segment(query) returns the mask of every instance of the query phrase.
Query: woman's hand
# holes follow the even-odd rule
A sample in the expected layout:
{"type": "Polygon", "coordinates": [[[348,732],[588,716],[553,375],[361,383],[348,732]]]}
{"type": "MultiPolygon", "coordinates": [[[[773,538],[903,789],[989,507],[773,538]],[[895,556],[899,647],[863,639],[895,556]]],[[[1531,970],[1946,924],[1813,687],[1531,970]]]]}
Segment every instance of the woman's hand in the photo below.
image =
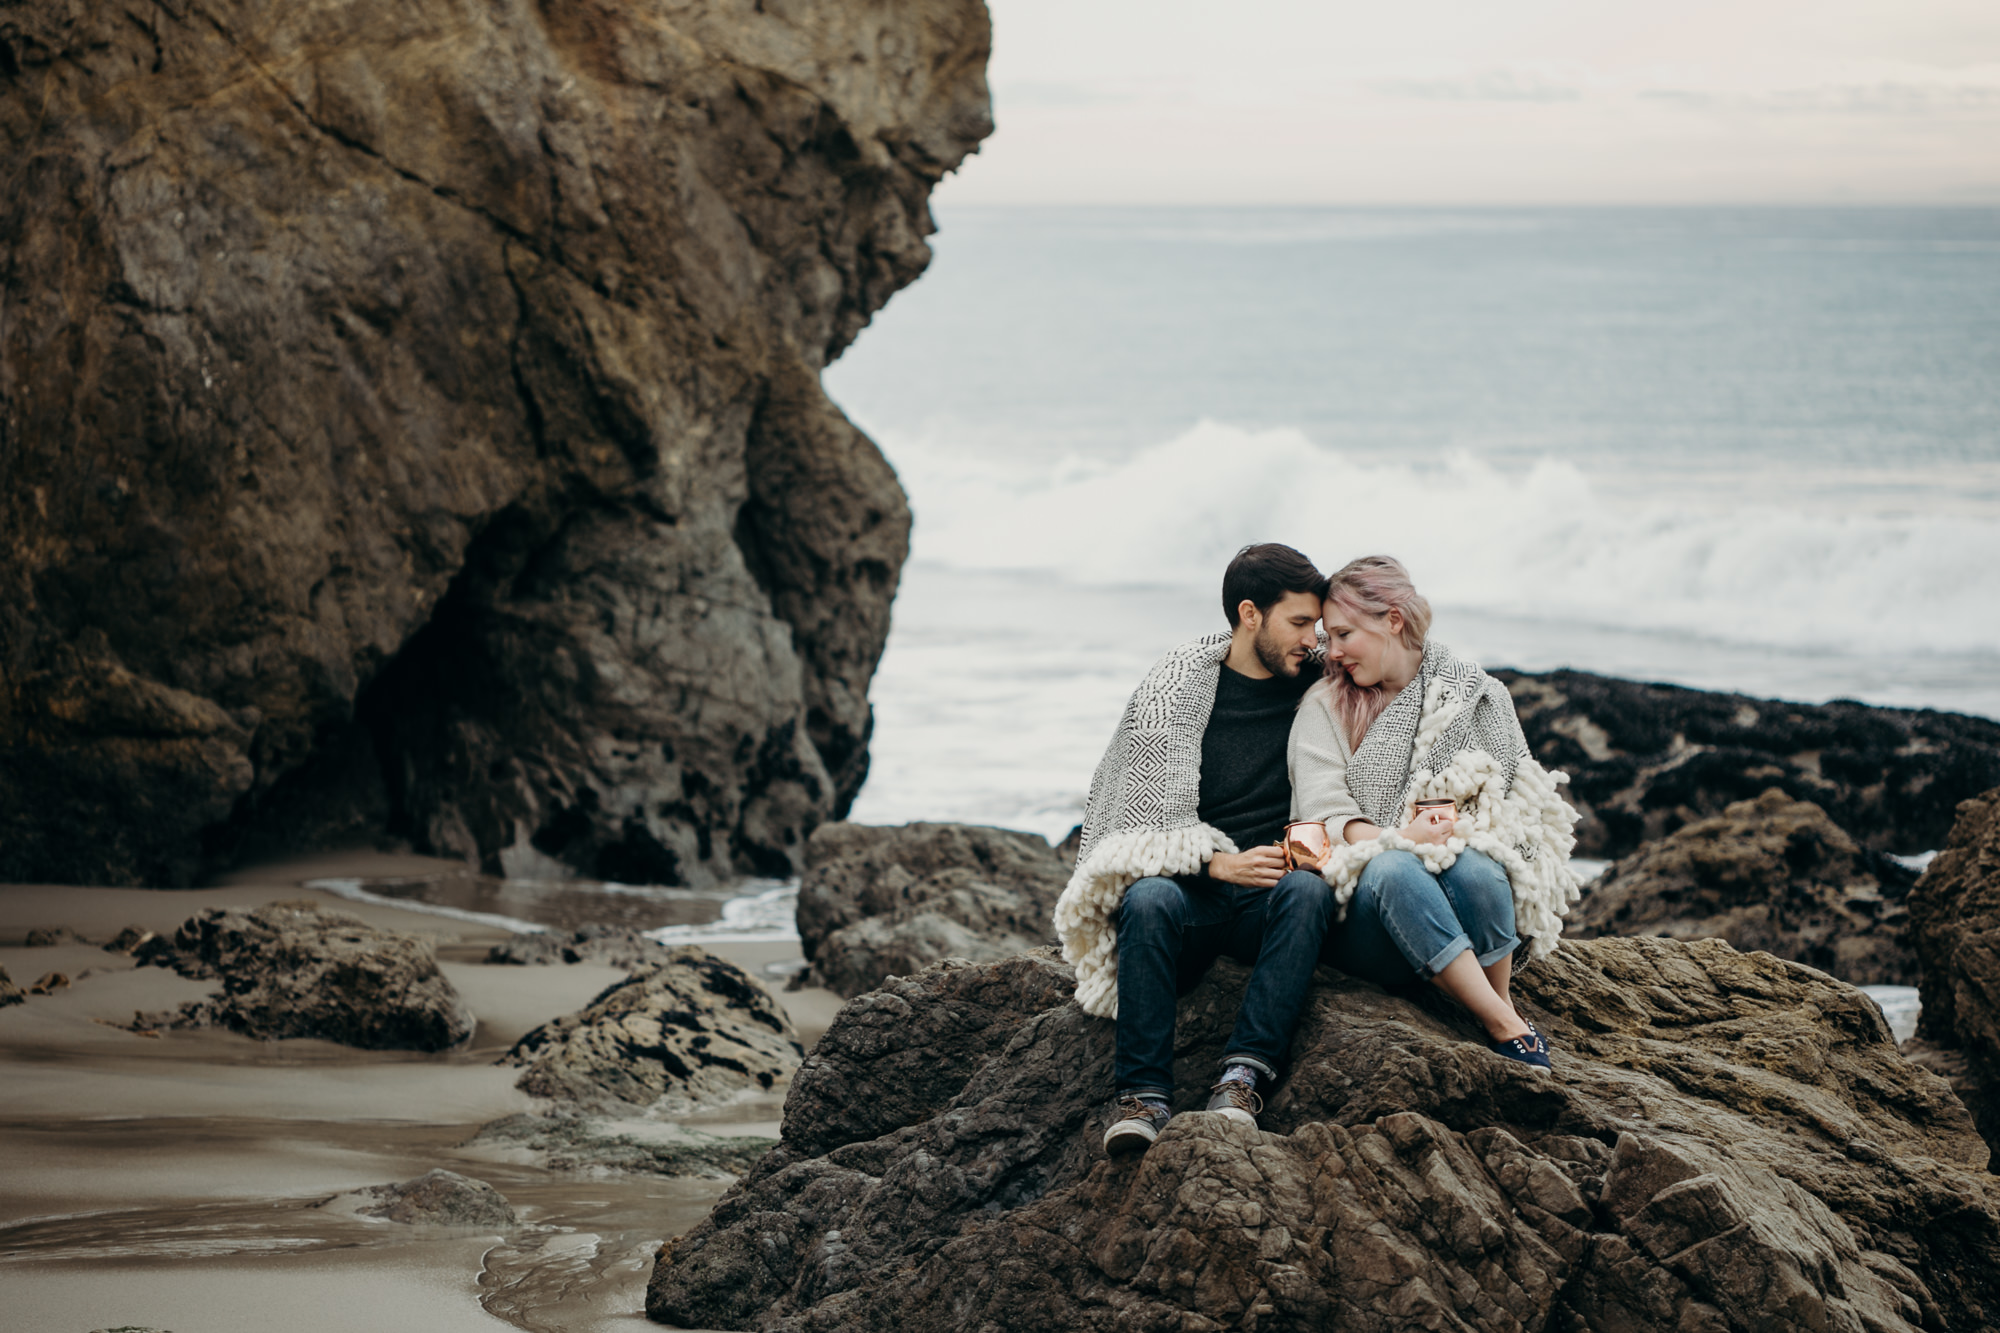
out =
{"type": "Polygon", "coordinates": [[[1399,830],[1400,836],[1420,845],[1442,844],[1454,831],[1457,820],[1455,812],[1447,808],[1432,808],[1418,811],[1408,824],[1399,830]]]}
{"type": "Polygon", "coordinates": [[[1285,858],[1282,849],[1275,845],[1264,845],[1236,853],[1216,852],[1208,863],[1207,872],[1212,879],[1245,887],[1264,888],[1274,887],[1286,872],[1285,858]]]}

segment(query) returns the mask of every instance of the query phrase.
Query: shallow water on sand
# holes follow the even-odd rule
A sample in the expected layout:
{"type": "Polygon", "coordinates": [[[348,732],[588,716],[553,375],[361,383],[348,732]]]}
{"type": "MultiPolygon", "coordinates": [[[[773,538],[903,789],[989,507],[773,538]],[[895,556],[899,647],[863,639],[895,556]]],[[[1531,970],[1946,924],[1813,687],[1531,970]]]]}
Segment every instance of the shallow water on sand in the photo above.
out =
{"type": "MultiPolygon", "coordinates": [[[[751,883],[732,895],[485,880],[424,858],[362,854],[237,875],[231,885],[185,893],[0,885],[0,961],[16,979],[61,970],[73,985],[0,1012],[0,1333],[60,1333],[126,1325],[218,1333],[275,1328],[577,1331],[643,1328],[643,1286],[658,1246],[703,1218],[728,1180],[553,1173],[515,1147],[467,1143],[482,1124],[532,1107],[495,1060],[532,1026],[578,1008],[624,973],[595,965],[486,966],[486,950],[519,930],[609,922],[703,943],[774,982],[799,966],[789,884],[751,883]],[[255,1042],[224,1031],[165,1031],[150,1039],[127,1030],[133,1011],[167,1008],[211,988],[87,944],[18,948],[29,927],[65,924],[98,941],[131,922],[164,934],[205,906],[242,906],[303,896],[436,941],[443,968],[480,1021],[466,1048],[439,1054],[358,1051],[318,1041],[255,1042]],[[512,1202],[524,1225],[507,1234],[412,1229],[312,1207],[336,1193],[409,1178],[438,1166],[493,1184],[512,1202]],[[330,880],[357,886],[338,899],[304,883],[330,880]]],[[[776,1137],[783,1091],[684,1119],[710,1135],[776,1137]]],[[[838,1001],[820,991],[780,993],[808,1045],[823,1031],[838,1001]]],[[[639,1137],[677,1132],[665,1121],[618,1127],[639,1137]]]]}
{"type": "Polygon", "coordinates": [[[207,1158],[247,1158],[223,1182],[235,1197],[88,1208],[20,1218],[0,1227],[0,1279],[10,1294],[0,1327],[45,1330],[136,1325],[214,1330],[269,1329],[282,1301],[296,1305],[327,1283],[339,1293],[325,1318],[317,1308],[305,1326],[319,1329],[458,1328],[593,1329],[635,1318],[653,1254],[661,1242],[698,1222],[729,1182],[724,1180],[562,1176],[457,1147],[476,1127],[343,1122],[249,1121],[205,1118],[174,1121],[89,1121],[61,1127],[33,1121],[0,1124],[0,1140],[33,1142],[39,1165],[27,1187],[61,1180],[123,1178],[138,1195],[162,1170],[207,1158]],[[334,1192],[417,1173],[438,1165],[487,1181],[506,1195],[525,1225],[511,1233],[401,1226],[314,1207],[334,1192]]]}

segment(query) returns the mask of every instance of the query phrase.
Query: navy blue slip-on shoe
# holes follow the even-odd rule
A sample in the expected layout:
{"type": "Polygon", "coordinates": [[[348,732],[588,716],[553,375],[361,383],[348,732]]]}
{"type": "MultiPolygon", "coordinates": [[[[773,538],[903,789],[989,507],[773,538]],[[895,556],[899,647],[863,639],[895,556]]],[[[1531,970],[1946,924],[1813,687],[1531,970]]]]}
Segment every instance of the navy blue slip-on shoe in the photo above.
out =
{"type": "Polygon", "coordinates": [[[1539,1033],[1531,1031],[1527,1036],[1489,1043],[1489,1049],[1506,1058],[1538,1069],[1549,1070],[1552,1066],[1546,1043],[1539,1033]]]}

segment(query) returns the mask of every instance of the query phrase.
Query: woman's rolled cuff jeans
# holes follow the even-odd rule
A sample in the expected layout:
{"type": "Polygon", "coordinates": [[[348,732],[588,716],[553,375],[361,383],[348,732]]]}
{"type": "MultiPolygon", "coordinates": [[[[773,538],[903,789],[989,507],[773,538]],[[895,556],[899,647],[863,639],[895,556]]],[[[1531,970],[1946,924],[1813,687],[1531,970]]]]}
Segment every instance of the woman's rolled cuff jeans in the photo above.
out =
{"type": "Polygon", "coordinates": [[[1431,978],[1469,948],[1482,968],[1510,955],[1519,946],[1512,889],[1504,870],[1485,854],[1468,848],[1445,870],[1433,875],[1415,854],[1401,850],[1379,853],[1363,868],[1345,922],[1334,926],[1326,938],[1322,959],[1351,976],[1390,986],[1431,978]]]}
{"type": "Polygon", "coordinates": [[[1332,892],[1320,875],[1293,870],[1268,889],[1239,887],[1202,876],[1142,878],[1128,887],[1118,914],[1118,1007],[1114,1077],[1118,1094],[1171,1096],[1177,999],[1195,986],[1217,958],[1225,953],[1253,968],[1224,1057],[1225,1063],[1243,1063],[1275,1079],[1291,1040],[1332,915],[1332,892]]]}

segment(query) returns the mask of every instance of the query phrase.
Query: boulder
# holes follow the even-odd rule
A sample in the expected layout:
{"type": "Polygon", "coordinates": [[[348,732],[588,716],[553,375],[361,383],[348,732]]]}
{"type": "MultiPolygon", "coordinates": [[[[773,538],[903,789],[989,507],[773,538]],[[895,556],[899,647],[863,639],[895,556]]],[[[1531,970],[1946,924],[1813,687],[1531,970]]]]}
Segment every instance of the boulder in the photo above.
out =
{"type": "Polygon", "coordinates": [[[1849,701],[1810,705],[1623,680],[1567,670],[1535,674],[1501,669],[1493,673],[1508,685],[1530,746],[1546,766],[1571,774],[1567,796],[1579,811],[1577,855],[1612,859],[1772,787],[1819,806],[1862,847],[1910,855],[1943,846],[1955,802],[2000,784],[2000,722],[1961,714],[1875,707],[1849,701]]]}
{"type": "Polygon", "coordinates": [[[1922,967],[1918,1054],[1949,1077],[1975,1115],[1987,1142],[2000,1154],[2000,788],[1960,803],[1949,839],[1908,896],[1912,942],[1922,967]]]}
{"type": "Polygon", "coordinates": [[[1564,935],[1579,939],[1641,934],[1684,939],[1721,938],[1743,951],[1761,950],[1820,969],[1855,985],[1916,985],[1917,957],[1904,935],[1909,916],[1903,901],[1917,874],[1886,856],[1861,848],[1815,804],[1794,800],[1774,787],[1755,799],[1731,804],[1719,815],[1695,821],[1619,860],[1588,886],[1566,923],[1564,935]]]}
{"type": "Polygon", "coordinates": [[[259,1039],[315,1038],[367,1049],[438,1051],[461,1045],[471,1037],[476,1022],[453,985],[439,970],[432,940],[379,929],[350,914],[323,910],[309,901],[270,904],[254,910],[211,908],[184,921],[171,942],[158,938],[140,948],[141,963],[171,967],[185,977],[220,980],[220,993],[169,1013],[135,1016],[135,1028],[222,1026],[259,1039]]]}
{"type": "Polygon", "coordinates": [[[948,956],[990,962],[1054,941],[1053,908],[1070,872],[1042,837],[1029,833],[969,825],[920,823],[889,827],[842,823],[820,827],[808,843],[796,917],[803,950],[813,967],[797,979],[798,986],[817,984],[849,998],[880,985],[888,976],[909,974],[948,956]]]}
{"type": "Polygon", "coordinates": [[[498,965],[543,965],[591,963],[634,970],[667,961],[673,950],[630,927],[591,924],[573,932],[543,931],[516,934],[490,948],[485,962],[498,965]]]}
{"type": "Polygon", "coordinates": [[[60,925],[52,927],[39,927],[28,930],[23,940],[23,947],[35,948],[56,946],[68,944],[85,944],[89,942],[68,927],[60,925]]]}
{"type": "Polygon", "coordinates": [[[0,1008],[25,1003],[25,997],[22,991],[11,979],[4,967],[0,967],[0,1008]]]}
{"type": "MultiPolygon", "coordinates": [[[[929,1089],[926,1118],[885,1131],[860,1111],[833,1135],[825,1096],[802,1076],[786,1106],[785,1139],[692,1230],[664,1245],[648,1285],[647,1314],[686,1327],[855,1333],[1020,1329],[1489,1330],[1972,1329],[2000,1323],[2000,1192],[1968,1115],[1941,1080],[1903,1059],[1867,996],[1812,969],[1710,940],[1571,940],[1518,977],[1517,998],[1556,1043],[1556,1071],[1547,1075],[1499,1058],[1441,995],[1400,998],[1323,969],[1292,1044],[1291,1069],[1254,1129],[1202,1114],[1179,1114],[1143,1156],[1113,1161],[1098,1146],[1110,1113],[1113,1027],[1064,1000],[1024,1020],[948,1099],[929,1089]]],[[[942,966],[901,989],[900,1045],[843,1041],[874,997],[849,1005],[814,1055],[838,1070],[841,1108],[896,1094],[902,1050],[960,1022],[944,998],[969,980],[942,966]]],[[[1225,960],[1180,1004],[1178,1111],[1199,1107],[1240,1000],[1247,971],[1225,960]]],[[[998,974],[1021,960],[968,969],[998,974]]]]}
{"type": "Polygon", "coordinates": [[[788,1016],[761,982],[734,964],[693,947],[680,947],[659,964],[605,990],[581,1011],[547,1023],[526,1034],[498,1063],[526,1067],[515,1085],[527,1093],[584,1108],[615,1112],[647,1107],[679,1113],[775,1089],[792,1076],[804,1054],[788,1016]]]}
{"type": "Polygon", "coordinates": [[[134,924],[125,927],[103,946],[104,952],[134,954],[143,946],[156,937],[154,932],[146,927],[134,924]]]}
{"type": "Polygon", "coordinates": [[[820,372],[929,261],[930,190],[990,133],[988,12],[979,1],[616,4],[595,0],[310,0],[131,7],[108,0],[0,0],[0,513],[0,881],[186,884],[238,857],[390,837],[499,871],[694,885],[794,872],[809,828],[844,811],[866,774],[870,687],[907,548],[910,510],[891,467],[821,390],[820,372]]]}
{"type": "Polygon", "coordinates": [[[408,1225],[472,1228],[485,1230],[510,1229],[519,1223],[510,1202],[492,1185],[443,1169],[434,1169],[421,1176],[401,1182],[365,1188],[328,1199],[315,1206],[408,1225]]]}

